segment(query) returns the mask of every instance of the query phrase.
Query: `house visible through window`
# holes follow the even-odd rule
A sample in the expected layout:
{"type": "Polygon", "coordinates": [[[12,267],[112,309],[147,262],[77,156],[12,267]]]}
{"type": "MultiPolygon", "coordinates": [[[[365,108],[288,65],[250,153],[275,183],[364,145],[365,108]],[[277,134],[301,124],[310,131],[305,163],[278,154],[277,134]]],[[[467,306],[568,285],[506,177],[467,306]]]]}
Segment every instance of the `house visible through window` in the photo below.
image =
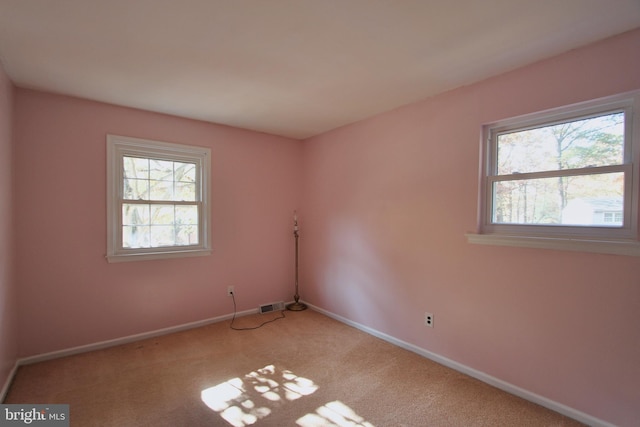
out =
{"type": "Polygon", "coordinates": [[[107,139],[108,149],[108,230],[109,235],[108,256],[109,261],[158,258],[162,257],[202,255],[209,253],[208,222],[209,211],[207,185],[209,173],[210,149],[109,135],[107,139]]]}
{"type": "Polygon", "coordinates": [[[579,105],[507,120],[485,126],[483,132],[485,158],[481,190],[480,235],[486,235],[610,241],[637,241],[638,174],[634,156],[638,149],[638,137],[633,135],[632,129],[638,114],[633,112],[637,93],[595,101],[579,105]]]}
{"type": "Polygon", "coordinates": [[[603,212],[603,223],[608,224],[620,224],[621,226],[623,219],[622,212],[603,212]]]}

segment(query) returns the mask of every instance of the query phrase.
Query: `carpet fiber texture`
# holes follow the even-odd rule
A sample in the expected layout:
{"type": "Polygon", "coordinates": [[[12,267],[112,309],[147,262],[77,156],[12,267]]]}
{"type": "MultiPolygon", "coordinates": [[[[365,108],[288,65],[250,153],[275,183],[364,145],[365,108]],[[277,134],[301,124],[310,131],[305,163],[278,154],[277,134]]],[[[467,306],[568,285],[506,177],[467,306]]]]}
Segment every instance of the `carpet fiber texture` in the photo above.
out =
{"type": "MultiPolygon", "coordinates": [[[[581,426],[578,422],[438,364],[313,311],[286,312],[286,317],[254,330],[238,331],[230,329],[230,320],[160,337],[19,367],[4,403],[62,403],[70,405],[71,426],[301,426],[305,427],[330,426],[581,426]]],[[[279,316],[279,312],[263,315],[252,315],[236,319],[234,326],[250,327],[279,316]]]]}

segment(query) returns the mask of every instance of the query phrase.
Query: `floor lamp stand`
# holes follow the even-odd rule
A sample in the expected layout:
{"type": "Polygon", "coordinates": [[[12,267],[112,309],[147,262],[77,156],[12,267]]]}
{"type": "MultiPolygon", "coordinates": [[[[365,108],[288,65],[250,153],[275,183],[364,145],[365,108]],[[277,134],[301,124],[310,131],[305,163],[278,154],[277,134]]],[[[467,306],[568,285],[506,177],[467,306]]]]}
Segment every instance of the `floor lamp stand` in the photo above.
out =
{"type": "Polygon", "coordinates": [[[289,310],[294,311],[301,311],[307,309],[307,306],[303,303],[299,302],[300,297],[298,290],[298,242],[299,236],[298,231],[297,216],[294,215],[294,227],[295,249],[295,288],[294,303],[289,304],[285,307],[289,310]]]}

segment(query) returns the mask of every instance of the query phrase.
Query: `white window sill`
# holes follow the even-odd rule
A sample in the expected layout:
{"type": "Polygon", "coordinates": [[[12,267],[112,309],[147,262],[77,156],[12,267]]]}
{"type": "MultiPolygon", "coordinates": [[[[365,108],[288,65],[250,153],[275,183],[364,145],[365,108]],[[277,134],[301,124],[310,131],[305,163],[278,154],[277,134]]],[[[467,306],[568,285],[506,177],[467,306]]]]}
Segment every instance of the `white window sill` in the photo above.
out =
{"type": "Polygon", "coordinates": [[[175,251],[138,253],[116,254],[107,255],[106,258],[109,263],[140,261],[163,259],[178,258],[191,257],[206,256],[211,254],[211,249],[200,249],[198,250],[175,251]]]}
{"type": "Polygon", "coordinates": [[[475,244],[520,247],[561,250],[633,256],[640,256],[640,242],[625,240],[611,240],[607,241],[603,240],[592,240],[573,238],[562,238],[519,236],[510,235],[488,234],[481,234],[467,233],[465,235],[469,243],[475,244]]]}

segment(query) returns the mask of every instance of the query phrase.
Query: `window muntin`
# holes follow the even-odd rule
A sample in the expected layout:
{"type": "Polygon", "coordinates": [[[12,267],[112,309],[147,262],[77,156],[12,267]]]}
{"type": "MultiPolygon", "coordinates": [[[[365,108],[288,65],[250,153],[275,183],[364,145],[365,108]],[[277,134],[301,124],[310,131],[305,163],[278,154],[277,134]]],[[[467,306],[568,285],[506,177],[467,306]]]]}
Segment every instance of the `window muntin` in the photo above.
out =
{"type": "Polygon", "coordinates": [[[208,182],[210,159],[210,149],[109,135],[108,139],[108,261],[119,261],[133,259],[149,259],[173,256],[205,255],[210,253],[208,233],[208,182]]]}
{"type": "Polygon", "coordinates": [[[486,165],[482,188],[481,233],[530,236],[608,239],[636,239],[636,205],[633,156],[634,146],[631,129],[634,120],[632,96],[610,99],[504,121],[484,127],[486,165]]]}

